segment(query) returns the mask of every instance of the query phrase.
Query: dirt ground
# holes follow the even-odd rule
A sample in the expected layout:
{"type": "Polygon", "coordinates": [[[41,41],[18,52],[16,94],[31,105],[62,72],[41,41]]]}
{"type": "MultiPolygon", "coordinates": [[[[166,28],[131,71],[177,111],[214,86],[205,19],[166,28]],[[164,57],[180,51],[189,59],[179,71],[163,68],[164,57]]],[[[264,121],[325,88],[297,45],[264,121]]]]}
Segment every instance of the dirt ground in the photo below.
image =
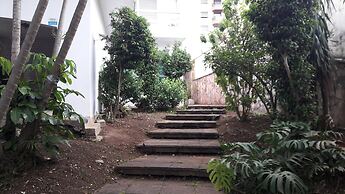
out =
{"type": "MultiPolygon", "coordinates": [[[[78,139],[70,141],[71,147],[63,146],[59,160],[55,163],[44,164],[26,172],[10,181],[11,183],[6,188],[2,188],[0,193],[13,194],[50,193],[69,193],[73,194],[84,193],[92,193],[107,183],[111,183],[118,179],[122,179],[120,175],[114,172],[114,167],[120,162],[137,157],[141,154],[135,149],[135,145],[149,138],[144,134],[148,131],[155,129],[154,125],[156,121],[161,120],[166,113],[133,113],[133,114],[121,119],[115,124],[108,124],[101,134],[105,137],[102,142],[94,142],[78,139]],[[97,162],[95,160],[102,160],[97,162]]],[[[248,123],[242,123],[238,121],[233,113],[229,113],[220,120],[221,125],[219,128],[221,135],[221,141],[233,142],[236,141],[251,141],[255,139],[255,134],[270,125],[270,120],[264,117],[259,117],[254,119],[248,123]]]]}

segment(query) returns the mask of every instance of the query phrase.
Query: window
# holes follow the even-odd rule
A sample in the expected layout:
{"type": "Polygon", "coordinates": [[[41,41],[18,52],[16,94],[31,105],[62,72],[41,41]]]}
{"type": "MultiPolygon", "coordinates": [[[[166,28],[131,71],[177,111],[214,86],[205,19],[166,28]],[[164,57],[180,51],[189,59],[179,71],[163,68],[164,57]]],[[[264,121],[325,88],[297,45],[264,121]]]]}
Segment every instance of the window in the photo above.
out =
{"type": "Polygon", "coordinates": [[[201,28],[201,33],[204,34],[208,33],[209,30],[208,25],[202,25],[200,26],[201,28]]]}
{"type": "Polygon", "coordinates": [[[201,12],[201,18],[208,18],[208,12],[201,12]]]}
{"type": "Polygon", "coordinates": [[[201,0],[201,4],[208,4],[208,0],[201,0]]]}

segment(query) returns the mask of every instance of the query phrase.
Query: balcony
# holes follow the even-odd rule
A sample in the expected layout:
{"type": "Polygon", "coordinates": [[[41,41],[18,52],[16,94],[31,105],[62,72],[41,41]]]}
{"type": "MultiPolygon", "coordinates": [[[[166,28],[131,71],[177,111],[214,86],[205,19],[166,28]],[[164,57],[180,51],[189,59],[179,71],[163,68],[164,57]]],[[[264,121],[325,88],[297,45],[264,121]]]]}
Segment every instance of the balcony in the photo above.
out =
{"type": "Polygon", "coordinates": [[[157,38],[157,37],[178,38],[184,37],[183,35],[183,31],[181,23],[181,17],[179,12],[168,11],[148,10],[137,10],[138,15],[142,16],[146,18],[150,25],[150,29],[153,35],[157,38]]]}
{"type": "Polygon", "coordinates": [[[221,1],[214,1],[212,8],[213,12],[213,13],[218,14],[222,13],[223,9],[223,7],[221,1]]]}
{"type": "Polygon", "coordinates": [[[212,23],[214,27],[219,27],[220,24],[223,18],[224,17],[220,14],[215,14],[212,18],[212,23]]]}

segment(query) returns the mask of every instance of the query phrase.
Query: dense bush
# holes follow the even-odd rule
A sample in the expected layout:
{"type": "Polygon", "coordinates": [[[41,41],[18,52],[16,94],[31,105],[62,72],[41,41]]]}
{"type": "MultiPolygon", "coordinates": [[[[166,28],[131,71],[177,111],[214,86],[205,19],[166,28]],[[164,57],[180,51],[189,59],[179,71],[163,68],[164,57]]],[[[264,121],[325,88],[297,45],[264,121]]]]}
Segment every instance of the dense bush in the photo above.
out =
{"type": "Polygon", "coordinates": [[[345,150],[337,144],[343,138],[343,134],[331,131],[314,131],[308,124],[300,122],[277,122],[272,125],[270,129],[258,134],[256,142],[244,143],[239,142],[222,145],[226,154],[219,160],[213,160],[209,163],[208,170],[211,180],[218,189],[223,189],[228,192],[232,190],[239,190],[248,193],[270,193],[291,194],[289,193],[302,194],[312,190],[313,181],[335,176],[344,176],[345,170],[345,150]]]}
{"type": "MultiPolygon", "coordinates": [[[[58,86],[53,92],[53,96],[50,100],[46,109],[42,111],[38,106],[42,96],[44,82],[51,71],[55,59],[49,58],[42,54],[32,54],[28,64],[25,66],[25,70],[23,78],[20,83],[12,101],[6,123],[4,127],[0,129],[0,136],[6,140],[4,146],[5,152],[15,152],[21,157],[34,159],[37,157],[55,157],[58,151],[57,143],[66,143],[63,137],[72,137],[72,133],[68,129],[64,127],[63,122],[64,119],[76,118],[83,122],[82,118],[74,111],[72,106],[65,102],[66,96],[73,94],[82,96],[79,92],[58,86]],[[39,130],[38,132],[31,129],[39,130]]],[[[60,82],[69,85],[72,83],[72,78],[75,77],[76,68],[74,62],[70,60],[66,60],[62,67],[60,82]]],[[[2,78],[1,83],[4,84],[12,68],[12,64],[3,57],[0,61],[2,72],[2,78]]],[[[0,85],[0,93],[5,86],[0,85]]],[[[22,163],[27,160],[21,160],[22,163]]]]}
{"type": "Polygon", "coordinates": [[[175,108],[179,103],[186,99],[187,95],[186,91],[186,87],[183,81],[176,79],[163,78],[158,80],[155,86],[155,92],[153,96],[153,109],[163,111],[175,108]]]}

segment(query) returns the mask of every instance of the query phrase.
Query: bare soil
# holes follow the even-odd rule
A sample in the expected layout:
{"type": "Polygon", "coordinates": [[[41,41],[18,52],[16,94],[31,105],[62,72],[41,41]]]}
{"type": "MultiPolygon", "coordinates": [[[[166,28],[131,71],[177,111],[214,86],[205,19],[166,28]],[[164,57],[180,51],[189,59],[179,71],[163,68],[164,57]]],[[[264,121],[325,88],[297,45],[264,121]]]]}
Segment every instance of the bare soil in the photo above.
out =
{"type": "MultiPolygon", "coordinates": [[[[66,146],[62,146],[61,154],[57,162],[40,165],[12,179],[6,187],[1,189],[1,193],[11,194],[52,193],[69,193],[73,194],[84,193],[92,193],[103,186],[107,183],[111,183],[124,177],[114,172],[114,168],[117,164],[141,155],[135,148],[135,145],[147,139],[146,132],[155,129],[154,124],[163,118],[166,113],[135,113],[119,120],[113,124],[108,124],[102,132],[104,139],[100,142],[95,142],[79,139],[70,141],[71,147],[66,146]],[[103,162],[95,160],[102,160],[103,162]]],[[[219,130],[221,135],[221,142],[250,141],[255,140],[255,134],[269,126],[270,120],[266,117],[257,117],[248,122],[243,123],[238,121],[234,113],[229,113],[221,118],[219,130]]]]}
{"type": "Polygon", "coordinates": [[[0,193],[12,194],[51,193],[69,193],[73,194],[84,193],[92,193],[107,183],[111,182],[119,178],[119,175],[114,172],[114,168],[116,164],[126,160],[134,158],[141,154],[135,149],[135,145],[148,138],[145,134],[146,132],[154,129],[155,122],[162,119],[166,113],[155,113],[151,114],[145,113],[135,113],[119,120],[113,124],[108,124],[102,132],[104,139],[100,142],[94,142],[81,139],[71,140],[70,143],[71,147],[65,146],[61,146],[61,153],[57,162],[40,165],[12,179],[5,188],[1,188],[0,193]],[[97,161],[102,159],[103,163],[97,161]]]}

